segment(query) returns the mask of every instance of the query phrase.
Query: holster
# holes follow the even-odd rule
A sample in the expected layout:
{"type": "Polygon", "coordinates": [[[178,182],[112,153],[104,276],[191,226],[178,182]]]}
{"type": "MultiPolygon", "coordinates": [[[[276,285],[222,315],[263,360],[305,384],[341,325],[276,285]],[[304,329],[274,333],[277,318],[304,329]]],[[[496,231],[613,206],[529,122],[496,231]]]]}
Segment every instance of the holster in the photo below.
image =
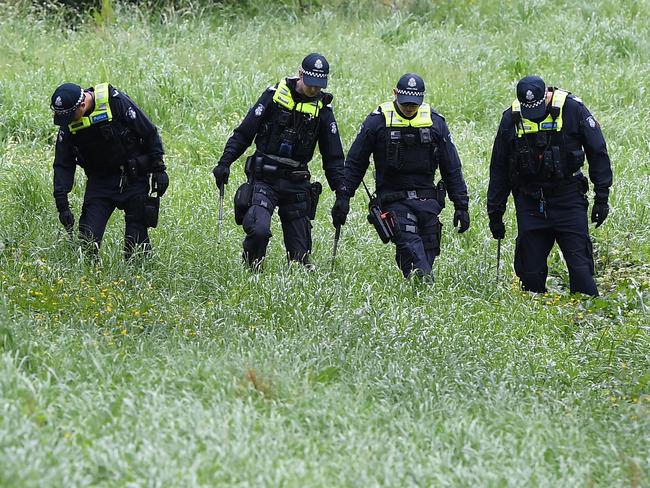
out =
{"type": "Polygon", "coordinates": [[[314,220],[316,215],[317,206],[319,201],[320,194],[322,193],[322,185],[318,182],[312,182],[310,189],[309,210],[308,214],[309,220],[314,220]]]}
{"type": "Polygon", "coordinates": [[[251,205],[253,192],[253,184],[247,181],[240,186],[237,190],[234,197],[234,211],[235,221],[237,225],[242,225],[244,217],[251,205]]]}
{"type": "Polygon", "coordinates": [[[395,234],[397,227],[397,223],[394,214],[391,212],[382,212],[381,208],[380,208],[376,198],[372,198],[369,203],[369,212],[367,218],[369,223],[373,225],[383,243],[388,243],[395,234]]]}
{"type": "Polygon", "coordinates": [[[158,224],[160,205],[160,197],[146,196],[144,202],[144,223],[147,228],[156,228],[158,224]]]}
{"type": "Polygon", "coordinates": [[[150,172],[152,168],[151,159],[148,154],[144,154],[131,159],[128,159],[126,163],[126,173],[128,177],[135,178],[146,175],[150,172]]]}
{"type": "Polygon", "coordinates": [[[264,158],[260,156],[256,156],[253,154],[246,159],[245,167],[245,171],[246,175],[255,180],[262,180],[264,162],[264,158]]]}
{"type": "Polygon", "coordinates": [[[444,209],[445,205],[445,201],[447,192],[446,190],[446,186],[443,180],[441,178],[436,185],[436,199],[439,204],[441,208],[441,210],[444,209]]]}

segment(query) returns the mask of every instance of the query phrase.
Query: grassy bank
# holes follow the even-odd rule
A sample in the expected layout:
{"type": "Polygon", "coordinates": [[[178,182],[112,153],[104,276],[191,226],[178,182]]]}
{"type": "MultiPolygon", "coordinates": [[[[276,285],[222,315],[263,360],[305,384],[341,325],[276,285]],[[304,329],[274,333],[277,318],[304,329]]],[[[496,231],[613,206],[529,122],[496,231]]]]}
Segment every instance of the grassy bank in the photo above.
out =
{"type": "MultiPolygon", "coordinates": [[[[645,17],[649,2],[597,2],[587,5],[486,0],[427,8],[416,3],[394,11],[278,10],[272,17],[236,11],[169,8],[152,13],[143,7],[114,6],[112,22],[83,15],[71,25],[69,14],[0,3],[0,249],[0,485],[5,486],[644,486],[650,484],[650,341],[648,336],[650,187],[647,82],[650,72],[650,35],[645,17]],[[365,115],[390,97],[390,89],[404,71],[419,72],[427,82],[427,100],[446,116],[462,160],[469,189],[472,228],[460,237],[451,229],[451,209],[443,211],[444,237],[433,288],[404,281],[394,263],[392,247],[382,245],[365,220],[365,200],[358,194],[342,236],[335,274],[328,271],[333,235],[329,214],[334,195],[325,191],[314,225],[314,274],[286,267],[277,219],[265,274],[252,276],[239,263],[242,233],[228,204],[221,243],[216,242],[217,199],[211,172],[231,131],[266,86],[295,71],[302,57],[313,50],[324,53],[331,63],[335,111],[346,150],[365,115]],[[485,210],[489,155],[501,112],[511,103],[517,79],[533,72],[581,97],[603,126],[615,172],[609,220],[593,233],[600,299],[572,298],[560,254],[552,254],[548,296],[534,296],[518,291],[511,267],[516,229],[510,201],[501,284],[494,283],[496,246],[489,234],[485,210]],[[151,232],[156,254],[147,262],[128,266],[121,261],[123,216],[112,216],[98,265],[87,264],[59,227],[51,191],[54,129],[48,107],[51,91],[64,80],[88,85],[107,80],[131,95],[159,127],[166,147],[171,186],[163,201],[160,227],[151,232]]],[[[70,202],[79,217],[84,183],[80,173],[70,202]]],[[[234,168],[227,199],[244,177],[241,161],[234,168]]],[[[311,165],[317,180],[324,181],[318,158],[311,165]]]]}

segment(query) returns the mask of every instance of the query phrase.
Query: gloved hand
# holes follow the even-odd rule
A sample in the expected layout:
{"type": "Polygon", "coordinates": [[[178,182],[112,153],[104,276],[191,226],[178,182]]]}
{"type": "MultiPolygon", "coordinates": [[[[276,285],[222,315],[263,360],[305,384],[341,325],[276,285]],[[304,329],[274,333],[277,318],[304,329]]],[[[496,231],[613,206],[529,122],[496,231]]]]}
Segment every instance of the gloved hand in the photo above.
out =
{"type": "Polygon", "coordinates": [[[505,238],[505,226],[503,220],[503,215],[498,213],[489,214],[489,227],[492,234],[493,238],[498,240],[505,238]]]}
{"type": "Polygon", "coordinates": [[[169,179],[168,174],[164,171],[159,171],[152,173],[152,179],[151,183],[152,188],[152,192],[156,192],[158,197],[162,197],[168,188],[169,184],[169,179]]]}
{"type": "Polygon", "coordinates": [[[350,198],[346,195],[339,195],[336,199],[335,203],[331,210],[332,220],[333,225],[335,228],[344,225],[346,221],[349,210],[349,204],[350,198]]]}
{"type": "Polygon", "coordinates": [[[596,224],[596,229],[604,222],[607,217],[609,213],[609,206],[607,201],[594,201],[591,214],[591,222],[596,224]]]}
{"type": "Polygon", "coordinates": [[[68,234],[72,237],[73,233],[74,223],[75,221],[74,216],[69,208],[60,212],[59,213],[59,219],[61,223],[64,227],[68,234]]]}
{"type": "Polygon", "coordinates": [[[218,188],[221,188],[221,186],[227,184],[229,179],[230,169],[228,165],[219,163],[213,170],[213,174],[218,188]]]}
{"type": "Polygon", "coordinates": [[[467,209],[462,209],[456,208],[454,213],[453,222],[454,227],[458,226],[460,223],[460,227],[458,229],[458,233],[463,233],[469,228],[470,224],[470,218],[467,209]]]}

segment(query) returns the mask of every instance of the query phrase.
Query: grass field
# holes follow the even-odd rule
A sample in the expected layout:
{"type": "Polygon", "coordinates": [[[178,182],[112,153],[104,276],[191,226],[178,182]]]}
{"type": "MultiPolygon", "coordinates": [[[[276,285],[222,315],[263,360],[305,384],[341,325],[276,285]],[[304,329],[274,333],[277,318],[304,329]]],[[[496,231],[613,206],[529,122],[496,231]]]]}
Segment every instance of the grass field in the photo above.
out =
{"type": "MultiPolygon", "coordinates": [[[[25,2],[0,1],[0,311],[0,487],[81,486],[650,486],[650,230],[650,136],[647,130],[650,60],[649,0],[598,0],[591,2],[469,0],[457,2],[397,2],[397,10],[384,10],[368,0],[356,7],[335,1],[333,9],[275,9],[268,15],[255,9],[147,8],[115,4],[113,14],[73,16],[55,8],[29,8],[25,2]],[[461,236],[452,231],[450,207],[443,212],[444,237],[433,288],[403,280],[393,258],[393,247],[382,245],[365,219],[365,199],[358,193],[340,243],[336,273],[328,271],[334,234],[329,215],[334,195],[325,191],[314,225],[314,274],[286,265],[277,217],[264,274],[254,276],[242,268],[239,257],[243,232],[235,223],[228,203],[221,242],[217,242],[217,196],[211,172],[230,132],[267,85],[295,72],[302,57],[313,50],[325,53],[332,67],[331,89],[345,150],[365,115],[390,97],[392,85],[406,70],[420,73],[427,83],[429,102],[445,115],[460,153],[470,193],[471,230],[461,236]],[[600,299],[570,296],[564,263],[556,250],[551,258],[550,292],[543,296],[519,292],[512,268],[516,224],[510,200],[500,284],[495,281],[496,242],[490,238],[485,211],[489,156],[501,113],[512,101],[516,80],[533,72],[581,97],[603,126],[614,168],[610,218],[593,234],[600,299]],[[48,106],[52,90],[65,80],[88,86],[106,80],[130,94],[159,127],[166,147],[171,186],[163,201],[160,226],[151,232],[156,253],[146,262],[128,265],[121,260],[123,214],[112,216],[98,264],[87,263],[59,225],[51,192],[54,128],[48,106]]],[[[80,170],[71,197],[72,211],[79,217],[84,181],[80,170]]],[[[226,201],[244,178],[241,160],[234,167],[226,201]]],[[[317,180],[325,182],[318,158],[311,165],[317,180]]]]}

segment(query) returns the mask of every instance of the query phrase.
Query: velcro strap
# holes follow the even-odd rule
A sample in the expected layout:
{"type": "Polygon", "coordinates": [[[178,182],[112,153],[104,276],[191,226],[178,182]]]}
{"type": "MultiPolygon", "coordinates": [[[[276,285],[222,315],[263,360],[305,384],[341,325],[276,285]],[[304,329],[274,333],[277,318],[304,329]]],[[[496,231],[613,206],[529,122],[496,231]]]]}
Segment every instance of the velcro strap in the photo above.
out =
{"type": "Polygon", "coordinates": [[[402,230],[410,233],[417,234],[418,232],[418,227],[415,225],[409,225],[401,224],[400,222],[399,226],[400,230],[402,230]]]}

